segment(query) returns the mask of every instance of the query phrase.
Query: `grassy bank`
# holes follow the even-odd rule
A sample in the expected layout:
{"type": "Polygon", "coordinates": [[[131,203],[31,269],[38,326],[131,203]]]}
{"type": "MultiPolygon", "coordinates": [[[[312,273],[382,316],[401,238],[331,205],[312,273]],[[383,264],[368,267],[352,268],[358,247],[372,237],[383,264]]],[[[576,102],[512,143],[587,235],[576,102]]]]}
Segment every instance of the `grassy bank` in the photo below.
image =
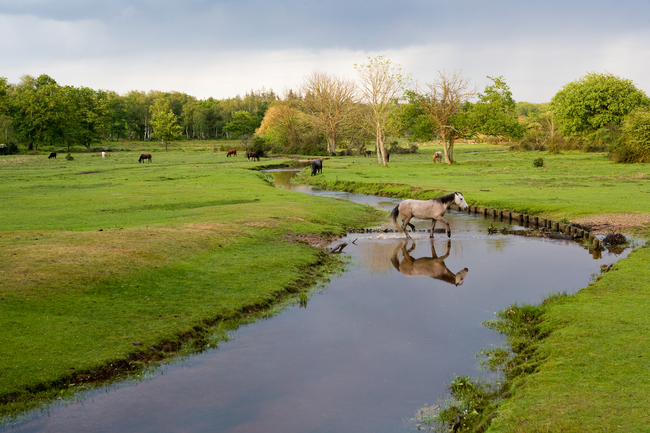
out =
{"type": "Polygon", "coordinates": [[[0,346],[0,414],[14,414],[73,385],[123,374],[188,349],[203,347],[214,326],[269,308],[284,298],[306,292],[332,263],[326,256],[307,244],[344,232],[346,226],[371,223],[381,216],[375,211],[347,202],[329,200],[274,188],[263,175],[247,169],[270,162],[249,162],[242,158],[226,158],[222,152],[175,152],[154,154],[153,164],[137,164],[138,152],[120,152],[103,159],[99,154],[75,154],[73,161],[35,156],[0,157],[0,346]]]}
{"type": "Polygon", "coordinates": [[[525,359],[519,359],[519,368],[530,372],[515,379],[511,386],[512,396],[501,403],[489,432],[592,432],[599,431],[646,432],[650,423],[650,402],[647,397],[650,392],[650,379],[646,373],[650,362],[650,347],[647,343],[647,336],[650,332],[650,315],[647,311],[647,304],[650,297],[650,248],[644,247],[633,252],[597,281],[574,295],[559,297],[544,306],[540,331],[546,337],[532,344],[525,359]]]}
{"type": "Polygon", "coordinates": [[[565,218],[571,221],[583,221],[595,216],[609,215],[615,220],[622,215],[636,215],[637,229],[647,232],[650,222],[647,216],[650,212],[650,167],[646,164],[614,164],[601,153],[565,152],[559,155],[553,155],[546,152],[510,152],[504,146],[460,144],[455,150],[456,165],[432,164],[433,152],[440,149],[437,145],[424,147],[416,154],[392,155],[389,167],[378,167],[376,158],[350,157],[337,157],[325,161],[322,176],[310,178],[310,182],[325,189],[350,190],[396,197],[425,199],[443,193],[462,191],[469,204],[548,217],[558,220],[565,218]],[[541,157],[544,161],[543,167],[533,167],[533,161],[541,157]]]}

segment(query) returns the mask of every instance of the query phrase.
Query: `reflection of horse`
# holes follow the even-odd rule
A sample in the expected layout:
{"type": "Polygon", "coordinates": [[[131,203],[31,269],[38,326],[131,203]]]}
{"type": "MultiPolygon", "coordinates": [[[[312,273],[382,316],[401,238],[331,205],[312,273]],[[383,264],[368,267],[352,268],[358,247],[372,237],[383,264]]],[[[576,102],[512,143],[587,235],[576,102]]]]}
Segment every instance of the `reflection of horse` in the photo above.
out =
{"type": "Polygon", "coordinates": [[[236,157],[237,155],[237,150],[229,150],[227,153],[227,157],[234,156],[236,157]]]}
{"type": "Polygon", "coordinates": [[[438,160],[442,163],[442,152],[438,151],[434,153],[433,158],[433,163],[435,163],[437,159],[438,160]]]}
{"type": "Polygon", "coordinates": [[[151,163],[152,162],[152,158],[151,154],[141,154],[141,155],[138,161],[139,163],[143,163],[146,159],[147,160],[151,163]]]}
{"type": "Polygon", "coordinates": [[[322,173],[322,159],[318,158],[311,162],[311,175],[313,176],[319,173],[322,173]]]}
{"type": "Polygon", "coordinates": [[[446,282],[458,286],[463,284],[464,279],[468,272],[468,268],[465,268],[455,274],[448,269],[443,261],[449,256],[451,248],[451,241],[447,241],[447,253],[441,257],[438,257],[435,251],[433,240],[430,240],[432,257],[425,257],[414,259],[409,253],[415,249],[415,241],[413,241],[413,246],[407,249],[408,241],[402,242],[393,252],[391,258],[391,262],[396,269],[406,276],[426,276],[446,282]],[[404,256],[401,262],[397,258],[400,248],[404,256]]]}
{"type": "Polygon", "coordinates": [[[432,219],[432,224],[430,237],[433,238],[436,222],[439,221],[445,224],[447,228],[447,235],[451,238],[451,233],[449,223],[442,217],[451,203],[456,203],[461,209],[466,210],[468,207],[461,192],[456,192],[437,198],[426,200],[416,200],[410,199],[402,201],[399,205],[394,208],[390,215],[392,223],[406,235],[406,238],[411,238],[406,231],[407,224],[414,230],[414,226],[408,222],[414,217],[420,219],[432,219]],[[403,222],[401,226],[397,225],[397,219],[398,213],[402,218],[403,222]]]}

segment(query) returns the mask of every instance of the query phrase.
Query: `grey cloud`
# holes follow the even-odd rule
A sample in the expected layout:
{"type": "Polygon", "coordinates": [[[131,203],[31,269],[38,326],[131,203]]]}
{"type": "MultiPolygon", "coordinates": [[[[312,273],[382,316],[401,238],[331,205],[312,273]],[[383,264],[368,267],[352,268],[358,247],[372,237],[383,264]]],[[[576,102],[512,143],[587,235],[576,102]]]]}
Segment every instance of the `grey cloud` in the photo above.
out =
{"type": "Polygon", "coordinates": [[[127,0],[105,1],[70,0],[66,1],[36,0],[19,2],[0,0],[0,14],[30,15],[42,18],[67,21],[96,20],[105,23],[109,34],[116,39],[120,50],[127,49],[134,43],[146,44],[150,50],[190,47],[210,50],[216,46],[232,49],[287,49],[298,48],[315,49],[336,48],[356,50],[393,49],[418,44],[442,42],[480,43],[484,40],[538,39],[542,37],[578,39],[649,27],[650,5],[645,1],[554,1],[540,2],[464,0],[424,1],[419,0],[342,1],[291,0],[274,2],[260,0],[220,1],[209,0],[177,1],[127,0]]]}

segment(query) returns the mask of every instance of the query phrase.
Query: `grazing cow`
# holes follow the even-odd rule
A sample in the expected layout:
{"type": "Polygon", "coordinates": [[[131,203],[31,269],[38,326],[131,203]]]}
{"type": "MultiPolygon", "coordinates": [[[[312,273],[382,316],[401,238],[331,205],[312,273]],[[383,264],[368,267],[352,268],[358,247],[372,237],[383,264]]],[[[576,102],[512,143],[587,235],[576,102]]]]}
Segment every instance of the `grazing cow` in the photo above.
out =
{"type": "Polygon", "coordinates": [[[433,163],[435,163],[437,159],[438,160],[442,163],[442,152],[438,151],[434,153],[433,158],[433,163]]]}
{"type": "Polygon", "coordinates": [[[322,159],[319,158],[314,160],[311,163],[311,175],[313,176],[319,173],[322,173],[322,159]]]}
{"type": "Polygon", "coordinates": [[[237,155],[237,150],[229,150],[227,153],[227,157],[234,156],[236,157],[237,155]]]}
{"type": "Polygon", "coordinates": [[[56,152],[52,152],[48,157],[48,159],[54,158],[55,160],[57,156],[57,153],[56,152]]]}
{"type": "Polygon", "coordinates": [[[372,155],[372,151],[366,150],[364,152],[363,150],[364,157],[368,157],[368,156],[372,155]]]}
{"type": "Polygon", "coordinates": [[[248,160],[253,159],[254,161],[256,158],[259,163],[260,159],[257,153],[255,152],[248,152],[247,157],[248,155],[248,160]]]}
{"type": "Polygon", "coordinates": [[[152,162],[152,158],[151,154],[142,154],[137,162],[142,163],[146,160],[147,160],[151,163],[152,162]]]}
{"type": "Polygon", "coordinates": [[[389,162],[390,155],[388,151],[386,151],[385,150],[384,155],[386,162],[389,162]]]}

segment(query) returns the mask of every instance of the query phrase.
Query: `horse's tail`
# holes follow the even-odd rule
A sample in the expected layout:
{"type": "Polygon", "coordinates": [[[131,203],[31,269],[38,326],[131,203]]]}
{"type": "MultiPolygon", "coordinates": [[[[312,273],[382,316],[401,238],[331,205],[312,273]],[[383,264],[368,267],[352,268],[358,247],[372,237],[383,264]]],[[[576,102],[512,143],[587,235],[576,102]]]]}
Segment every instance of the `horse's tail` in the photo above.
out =
{"type": "Polygon", "coordinates": [[[402,228],[397,222],[397,217],[399,214],[399,205],[397,205],[392,211],[390,215],[391,221],[394,226],[399,229],[402,233],[404,232],[402,228]]]}

